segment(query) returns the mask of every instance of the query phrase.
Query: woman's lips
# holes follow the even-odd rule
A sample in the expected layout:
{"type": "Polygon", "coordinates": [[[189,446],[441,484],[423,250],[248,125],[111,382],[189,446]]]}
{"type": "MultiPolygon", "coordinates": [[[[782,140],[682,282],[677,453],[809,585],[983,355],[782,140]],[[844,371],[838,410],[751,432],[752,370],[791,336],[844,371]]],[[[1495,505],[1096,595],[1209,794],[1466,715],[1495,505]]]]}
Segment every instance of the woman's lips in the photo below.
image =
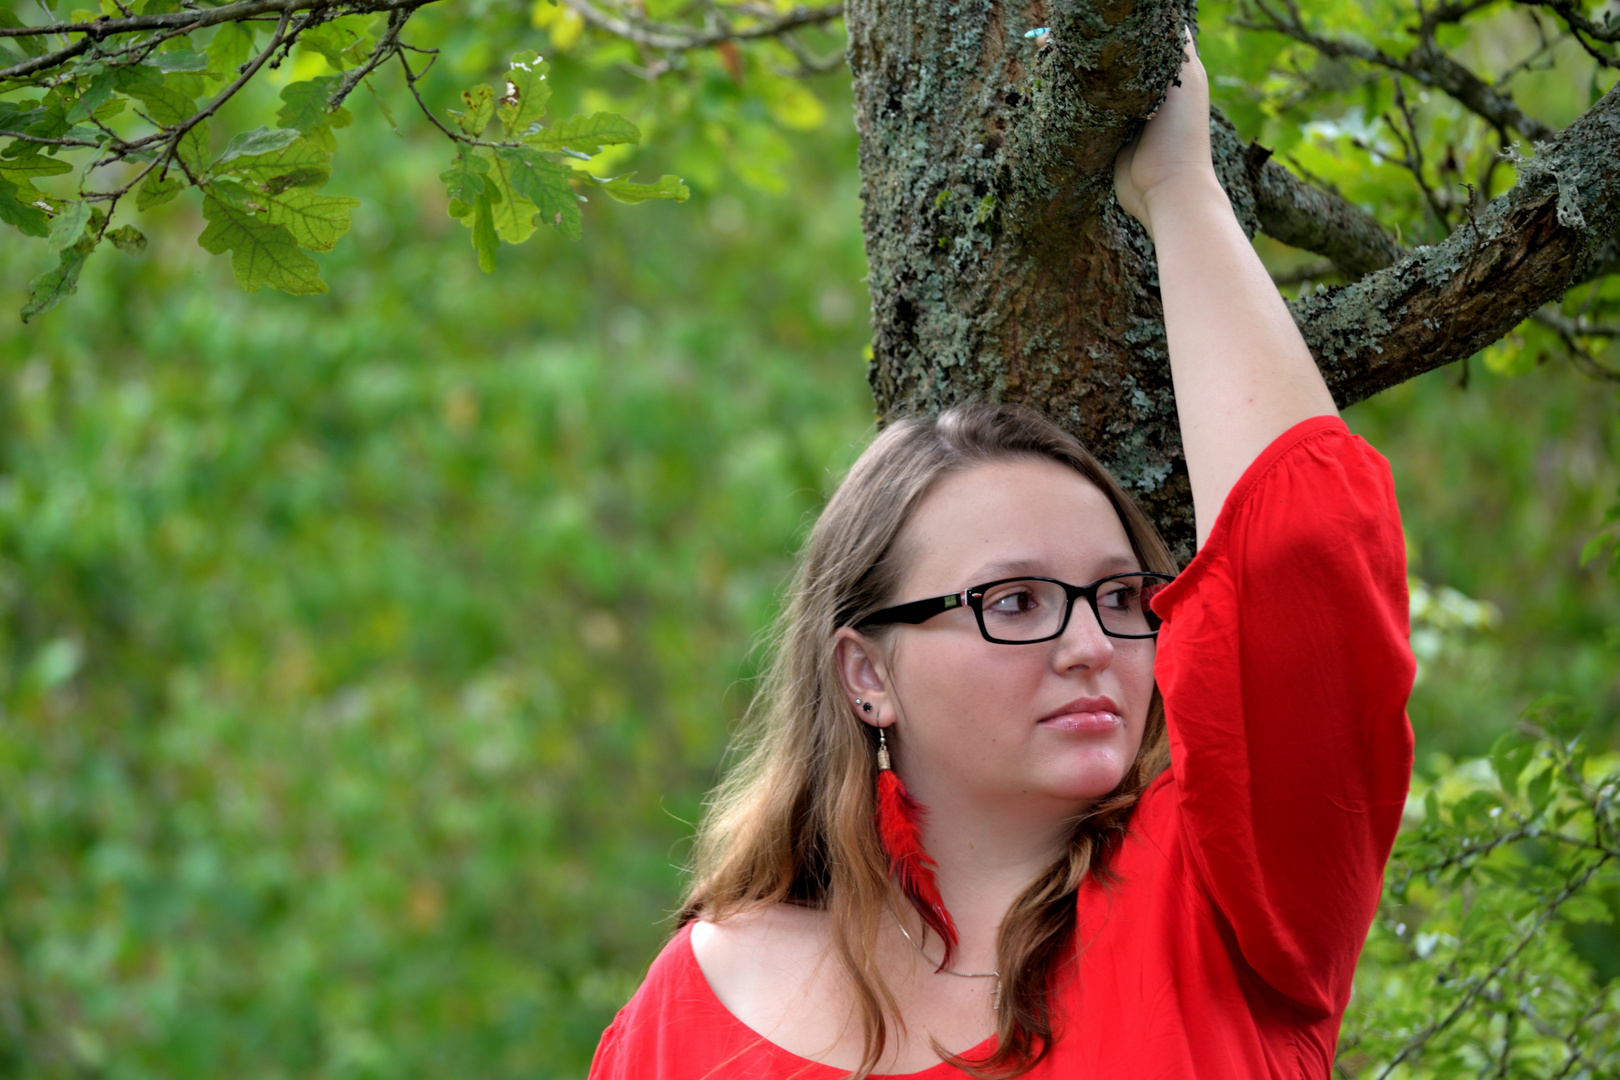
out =
{"type": "Polygon", "coordinates": [[[1117,705],[1108,697],[1078,699],[1066,704],[1040,720],[1037,724],[1056,730],[1084,733],[1102,733],[1117,729],[1122,722],[1117,705]]]}

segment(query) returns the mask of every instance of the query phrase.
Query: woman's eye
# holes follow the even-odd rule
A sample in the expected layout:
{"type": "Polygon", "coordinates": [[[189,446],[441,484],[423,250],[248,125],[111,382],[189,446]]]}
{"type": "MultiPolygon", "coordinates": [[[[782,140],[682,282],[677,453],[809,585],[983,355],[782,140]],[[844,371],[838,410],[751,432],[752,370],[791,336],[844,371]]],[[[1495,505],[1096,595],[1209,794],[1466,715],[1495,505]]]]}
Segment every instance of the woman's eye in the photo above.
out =
{"type": "Polygon", "coordinates": [[[1032,592],[1026,589],[1018,589],[996,594],[986,600],[985,609],[1000,614],[1018,614],[1028,612],[1038,606],[1036,598],[1032,592]]]}
{"type": "Polygon", "coordinates": [[[1133,610],[1138,605],[1139,595],[1138,589],[1127,587],[1120,587],[1101,594],[1098,598],[1099,605],[1110,610],[1119,611],[1133,610]]]}

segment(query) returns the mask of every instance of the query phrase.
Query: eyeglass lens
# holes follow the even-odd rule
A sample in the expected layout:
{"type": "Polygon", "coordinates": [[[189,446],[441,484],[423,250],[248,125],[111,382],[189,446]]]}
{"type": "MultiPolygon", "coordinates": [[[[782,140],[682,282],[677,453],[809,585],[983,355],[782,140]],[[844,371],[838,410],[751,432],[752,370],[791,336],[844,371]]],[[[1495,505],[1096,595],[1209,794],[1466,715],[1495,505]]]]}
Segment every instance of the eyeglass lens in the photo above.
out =
{"type": "MultiPolygon", "coordinates": [[[[1059,583],[1037,579],[1002,582],[985,590],[981,604],[984,631],[991,637],[1012,642],[1037,640],[1057,635],[1068,605],[1068,595],[1059,583]]],[[[1098,588],[1095,609],[1104,631],[1121,635],[1149,635],[1158,629],[1158,622],[1149,609],[1147,603],[1160,584],[1158,579],[1133,576],[1110,579],[1098,588]]]]}

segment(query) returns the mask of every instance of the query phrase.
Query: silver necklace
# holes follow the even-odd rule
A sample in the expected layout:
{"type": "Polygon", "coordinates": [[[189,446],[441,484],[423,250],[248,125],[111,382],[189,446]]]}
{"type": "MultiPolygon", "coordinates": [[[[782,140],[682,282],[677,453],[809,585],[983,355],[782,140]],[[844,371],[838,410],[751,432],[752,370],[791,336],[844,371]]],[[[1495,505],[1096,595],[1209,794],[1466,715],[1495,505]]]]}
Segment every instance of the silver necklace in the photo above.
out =
{"type": "MultiPolygon", "coordinates": [[[[992,978],[996,980],[992,993],[991,1004],[992,1008],[996,1008],[999,1002],[1000,984],[999,972],[995,971],[977,973],[960,971],[953,969],[936,966],[936,972],[969,979],[992,978]]],[[[926,963],[934,966],[934,961],[928,957],[920,945],[910,934],[892,907],[887,907],[897,927],[908,942],[926,963]]]]}

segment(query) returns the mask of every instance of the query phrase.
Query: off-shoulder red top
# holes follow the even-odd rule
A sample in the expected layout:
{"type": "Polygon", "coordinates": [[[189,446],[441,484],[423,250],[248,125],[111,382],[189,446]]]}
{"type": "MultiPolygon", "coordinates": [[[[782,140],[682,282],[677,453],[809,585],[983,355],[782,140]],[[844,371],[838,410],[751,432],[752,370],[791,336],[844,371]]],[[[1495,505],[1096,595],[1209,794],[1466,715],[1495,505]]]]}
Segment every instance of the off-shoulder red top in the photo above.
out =
{"type": "MultiPolygon", "coordinates": [[[[1404,710],[1412,679],[1403,537],[1387,462],[1335,417],[1306,420],[1283,434],[1252,464],[1230,494],[1204,549],[1154,603],[1164,617],[1155,672],[1166,706],[1173,765],[1147,789],[1111,862],[1113,883],[1086,882],[1078,896],[1077,962],[1059,990],[1053,1051],[1027,1076],[1070,1079],[1325,1078],[1408,788],[1413,740],[1404,710]]],[[[730,1015],[706,984],[683,927],[654,962],[643,985],[602,1036],[591,1080],[689,1080],[729,1078],[836,1080],[848,1071],[803,1059],[772,1044],[730,1015]]],[[[944,1063],[909,1076],[936,1080],[959,1073],[944,1063]]]]}

